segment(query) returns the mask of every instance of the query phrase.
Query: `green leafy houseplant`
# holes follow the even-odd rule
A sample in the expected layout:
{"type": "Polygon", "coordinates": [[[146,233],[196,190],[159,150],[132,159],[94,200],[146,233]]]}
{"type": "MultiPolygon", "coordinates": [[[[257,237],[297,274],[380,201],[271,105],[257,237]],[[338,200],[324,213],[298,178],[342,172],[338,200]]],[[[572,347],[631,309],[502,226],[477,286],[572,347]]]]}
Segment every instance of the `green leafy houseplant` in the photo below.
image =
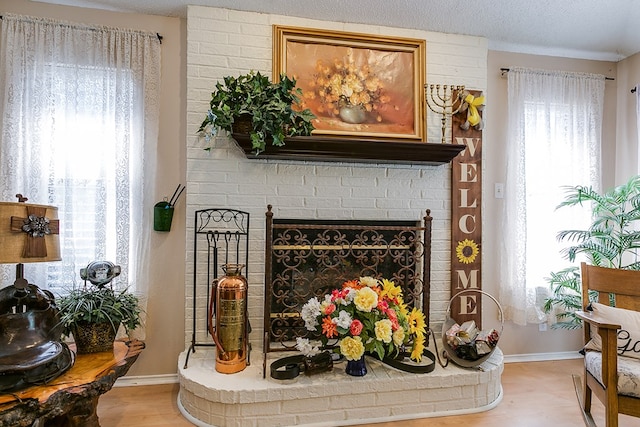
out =
{"type": "MultiPolygon", "coordinates": [[[[138,297],[126,290],[116,291],[109,286],[85,286],[81,288],[71,290],[69,293],[57,298],[57,303],[60,313],[60,322],[63,327],[63,333],[67,336],[73,334],[77,344],[80,348],[78,341],[87,329],[96,325],[103,325],[109,336],[105,345],[109,347],[108,340],[112,343],[121,324],[127,333],[136,329],[141,323],[141,310],[138,297]]],[[[104,347],[96,351],[106,351],[104,347]]],[[[79,348],[79,352],[84,352],[79,348]]]]}
{"type": "MultiPolygon", "coordinates": [[[[558,235],[558,240],[576,243],[562,251],[562,255],[571,262],[575,262],[578,255],[582,254],[590,264],[611,268],[640,270],[640,263],[637,252],[640,247],[640,234],[638,221],[640,217],[640,176],[634,176],[626,183],[601,194],[588,187],[578,186],[568,188],[567,197],[557,208],[580,205],[590,208],[592,213],[592,222],[587,230],[563,230],[558,235]]],[[[553,327],[558,328],[575,329],[581,327],[581,323],[573,313],[583,308],[581,292],[580,271],[578,266],[571,266],[558,272],[551,273],[548,279],[552,293],[545,303],[545,310],[548,314],[554,307],[559,308],[558,321],[553,327]]]]}
{"type": "Polygon", "coordinates": [[[269,140],[275,146],[283,146],[285,137],[310,135],[314,128],[312,122],[315,117],[309,109],[299,110],[301,89],[295,88],[296,80],[289,78],[283,74],[278,83],[273,83],[266,77],[257,72],[252,71],[247,74],[236,77],[230,76],[224,77],[223,82],[217,82],[215,89],[211,95],[210,108],[205,118],[197,131],[208,143],[218,130],[224,130],[230,133],[234,132],[233,127],[244,117],[252,122],[249,133],[253,149],[256,154],[264,150],[269,140]]]}

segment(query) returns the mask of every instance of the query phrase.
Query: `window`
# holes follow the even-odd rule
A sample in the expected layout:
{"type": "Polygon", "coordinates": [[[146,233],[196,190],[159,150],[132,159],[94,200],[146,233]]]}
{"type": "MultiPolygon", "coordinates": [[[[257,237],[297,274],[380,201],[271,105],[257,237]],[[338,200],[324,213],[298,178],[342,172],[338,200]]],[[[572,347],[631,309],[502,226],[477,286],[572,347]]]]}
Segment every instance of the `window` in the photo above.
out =
{"type": "MultiPolygon", "coordinates": [[[[5,60],[0,71],[0,89],[3,95],[0,135],[1,200],[12,201],[16,193],[23,193],[31,202],[58,206],[62,262],[25,265],[25,275],[30,282],[61,292],[80,281],[79,270],[92,261],[109,260],[123,268],[117,283],[145,295],[146,239],[149,233],[151,220],[148,207],[152,206],[155,156],[158,123],[159,41],[155,34],[104,27],[89,27],[46,19],[5,14],[2,20],[2,33],[0,37],[0,53],[5,60]]],[[[13,282],[13,271],[3,273],[2,286],[13,282]]]]}
{"type": "MultiPolygon", "coordinates": [[[[128,271],[135,268],[135,258],[129,256],[128,238],[123,238],[122,231],[129,228],[129,210],[142,208],[122,201],[126,188],[126,181],[117,179],[117,175],[132,176],[129,168],[118,159],[122,157],[118,150],[129,151],[140,145],[141,141],[131,138],[123,144],[113,143],[118,140],[116,118],[95,101],[105,97],[116,98],[115,86],[107,87],[109,81],[115,81],[115,69],[104,68],[70,67],[66,65],[53,65],[48,68],[55,83],[47,95],[56,107],[51,113],[54,125],[49,144],[43,144],[43,150],[50,150],[45,156],[51,159],[50,167],[42,173],[48,176],[49,203],[58,207],[61,221],[62,262],[48,264],[47,287],[58,294],[70,286],[70,278],[78,279],[78,267],[95,260],[110,260],[124,268],[119,281],[128,283],[128,271]],[[73,88],[75,97],[68,97],[68,88],[73,88]],[[125,188],[118,189],[124,182],[125,188]]],[[[123,72],[119,79],[127,88],[133,85],[131,73],[123,72]]],[[[129,115],[133,106],[131,102],[123,102],[121,106],[129,115]]]]}
{"type": "Polygon", "coordinates": [[[540,291],[549,289],[545,279],[553,271],[557,271],[568,266],[562,257],[560,244],[556,237],[559,230],[583,227],[591,221],[583,209],[556,209],[565,196],[563,187],[581,185],[600,187],[600,148],[602,113],[604,97],[604,76],[512,68],[508,74],[509,102],[509,135],[507,159],[507,177],[505,186],[500,285],[500,298],[506,318],[518,324],[546,322],[546,316],[541,308],[540,291]]]}

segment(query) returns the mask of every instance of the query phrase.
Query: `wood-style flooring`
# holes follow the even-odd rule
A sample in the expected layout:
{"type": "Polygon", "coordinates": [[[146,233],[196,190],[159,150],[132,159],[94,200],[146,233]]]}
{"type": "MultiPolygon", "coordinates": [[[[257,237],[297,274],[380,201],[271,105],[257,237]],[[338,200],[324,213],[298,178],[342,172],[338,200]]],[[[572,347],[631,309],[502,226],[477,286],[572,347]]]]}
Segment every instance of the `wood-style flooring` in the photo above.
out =
{"type": "MultiPolygon", "coordinates": [[[[573,387],[572,374],[581,374],[582,363],[580,359],[558,361],[505,364],[502,380],[504,395],[501,403],[492,410],[475,414],[380,423],[361,425],[371,427],[422,427],[429,426],[490,427],[584,427],[573,387]]],[[[181,416],[176,401],[179,385],[175,384],[127,387],[116,387],[99,398],[98,413],[102,427],[187,427],[192,425],[181,416]]],[[[604,427],[602,404],[594,397],[592,412],[598,426],[604,427]]],[[[640,419],[620,415],[620,427],[640,427],[640,419]]]]}

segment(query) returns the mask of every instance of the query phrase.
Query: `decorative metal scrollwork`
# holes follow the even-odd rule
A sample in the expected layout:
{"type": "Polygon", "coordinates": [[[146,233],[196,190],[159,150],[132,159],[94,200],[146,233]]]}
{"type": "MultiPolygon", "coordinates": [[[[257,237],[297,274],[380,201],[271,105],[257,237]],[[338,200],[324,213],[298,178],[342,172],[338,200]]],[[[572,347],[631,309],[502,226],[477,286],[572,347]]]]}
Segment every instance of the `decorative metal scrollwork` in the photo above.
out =
{"type": "Polygon", "coordinates": [[[265,284],[265,334],[269,336],[265,341],[265,352],[275,350],[294,349],[296,337],[314,338],[306,329],[299,313],[304,303],[315,296],[322,299],[325,294],[342,285],[345,281],[364,276],[390,279],[402,288],[405,301],[410,308],[416,306],[424,310],[428,322],[430,278],[431,218],[428,210],[423,225],[418,221],[345,221],[319,220],[315,221],[274,219],[270,205],[267,210],[265,284]]]}

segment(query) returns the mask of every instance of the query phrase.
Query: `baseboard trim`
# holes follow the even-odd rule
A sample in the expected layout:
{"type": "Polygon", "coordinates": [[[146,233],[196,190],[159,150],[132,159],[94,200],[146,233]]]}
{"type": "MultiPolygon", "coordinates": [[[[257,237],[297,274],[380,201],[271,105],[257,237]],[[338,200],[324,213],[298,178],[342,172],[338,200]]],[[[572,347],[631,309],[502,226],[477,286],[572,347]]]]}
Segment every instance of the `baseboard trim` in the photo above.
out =
{"type": "Polygon", "coordinates": [[[113,387],[147,386],[152,385],[171,384],[178,383],[178,374],[164,374],[162,375],[156,375],[134,376],[126,376],[118,378],[115,383],[113,387]]]}
{"type": "MultiPolygon", "coordinates": [[[[172,384],[178,383],[178,374],[164,374],[162,375],[130,376],[119,377],[113,387],[147,386],[151,385],[172,384]]],[[[534,362],[560,360],[577,359],[582,357],[576,350],[569,352],[537,353],[528,354],[504,355],[504,363],[534,362]]]]}
{"type": "Polygon", "coordinates": [[[584,357],[577,351],[570,351],[568,352],[538,353],[509,355],[504,355],[504,363],[536,362],[546,361],[561,360],[578,359],[584,357]]]}

